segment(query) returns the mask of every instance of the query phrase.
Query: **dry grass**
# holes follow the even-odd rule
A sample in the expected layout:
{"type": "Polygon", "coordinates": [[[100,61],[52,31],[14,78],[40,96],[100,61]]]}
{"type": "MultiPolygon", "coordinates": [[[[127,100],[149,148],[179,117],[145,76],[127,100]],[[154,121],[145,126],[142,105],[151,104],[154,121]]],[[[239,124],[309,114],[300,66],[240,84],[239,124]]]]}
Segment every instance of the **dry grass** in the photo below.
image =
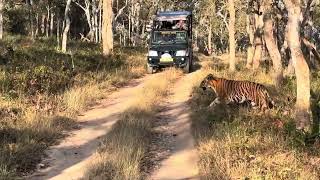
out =
{"type": "Polygon", "coordinates": [[[120,120],[113,126],[111,130],[106,136],[97,154],[84,179],[112,179],[116,180],[129,179],[135,180],[144,178],[141,170],[147,150],[148,144],[150,143],[151,131],[154,117],[161,103],[168,93],[171,83],[181,74],[175,70],[170,70],[157,75],[145,83],[144,88],[139,92],[137,92],[137,96],[130,107],[121,116],[120,120]]]}
{"type": "Polygon", "coordinates": [[[23,176],[33,171],[42,158],[46,149],[60,138],[64,136],[63,132],[72,128],[76,123],[74,119],[78,113],[86,109],[86,108],[105,96],[107,92],[117,89],[133,78],[141,77],[145,72],[145,55],[143,51],[136,49],[124,49],[116,48],[114,56],[107,58],[101,57],[100,46],[93,44],[89,44],[77,42],[71,42],[69,46],[73,56],[66,54],[62,54],[55,50],[55,46],[50,39],[46,40],[33,41],[23,37],[13,37],[7,40],[14,46],[15,52],[14,56],[10,58],[8,64],[0,64],[0,179],[12,179],[23,176]],[[21,43],[27,43],[27,46],[21,45],[21,43]]]}
{"type": "MultiPolygon", "coordinates": [[[[318,165],[320,158],[319,142],[308,144],[305,143],[305,135],[295,130],[292,115],[292,110],[294,105],[295,89],[294,79],[286,79],[284,86],[278,91],[272,86],[272,78],[262,70],[254,73],[242,70],[232,74],[228,73],[227,68],[222,65],[216,59],[215,63],[210,62],[203,66],[204,71],[199,74],[198,81],[194,83],[194,90],[191,102],[192,109],[193,129],[193,133],[197,140],[198,150],[200,158],[199,166],[203,179],[309,179],[320,179],[320,170],[318,165]],[[206,108],[214,98],[214,94],[200,90],[199,86],[200,82],[208,73],[212,73],[217,76],[232,79],[255,81],[266,85],[269,90],[274,97],[277,107],[264,114],[258,112],[244,107],[237,107],[222,105],[217,106],[213,109],[206,108]]],[[[319,78],[316,78],[317,83],[319,78]]]]}
{"type": "Polygon", "coordinates": [[[97,99],[100,97],[103,97],[104,93],[102,88],[101,90],[97,84],[91,84],[93,85],[88,85],[84,87],[74,88],[71,89],[67,91],[63,94],[63,104],[66,108],[66,113],[70,115],[70,116],[74,116],[77,113],[83,110],[97,99]]]}

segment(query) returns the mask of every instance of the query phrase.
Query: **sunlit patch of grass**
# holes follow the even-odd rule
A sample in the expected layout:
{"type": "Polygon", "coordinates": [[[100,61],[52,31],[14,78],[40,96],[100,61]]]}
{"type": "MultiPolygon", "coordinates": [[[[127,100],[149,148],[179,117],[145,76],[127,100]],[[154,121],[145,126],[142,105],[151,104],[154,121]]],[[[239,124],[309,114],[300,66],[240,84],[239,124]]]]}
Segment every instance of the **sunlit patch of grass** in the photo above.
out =
{"type": "Polygon", "coordinates": [[[93,103],[95,99],[100,98],[98,97],[103,97],[103,92],[97,85],[93,84],[92,85],[88,85],[83,87],[75,88],[73,88],[65,92],[63,96],[63,104],[66,108],[66,112],[72,116],[74,116],[74,113],[78,113],[83,110],[91,104],[89,103],[93,103]]]}
{"type": "Polygon", "coordinates": [[[146,154],[152,131],[151,132],[154,116],[161,103],[168,94],[171,83],[182,73],[174,70],[169,70],[163,74],[157,75],[145,83],[143,89],[139,92],[137,92],[137,97],[131,102],[132,104],[121,116],[119,121],[113,126],[111,130],[106,136],[97,154],[91,164],[92,164],[89,168],[84,179],[100,179],[98,178],[107,179],[142,179],[143,175],[141,169],[144,157],[146,154]]]}
{"type": "Polygon", "coordinates": [[[308,179],[320,179],[319,168],[315,162],[320,161],[319,143],[309,145],[305,143],[305,135],[295,130],[293,119],[293,113],[295,94],[295,84],[294,79],[285,79],[283,86],[278,89],[272,85],[272,79],[270,75],[263,72],[251,72],[247,70],[242,70],[231,74],[227,71],[227,67],[219,67],[219,63],[210,63],[205,67],[203,72],[199,74],[198,78],[194,83],[194,89],[191,104],[193,124],[193,132],[196,139],[200,158],[199,165],[200,172],[204,179],[308,179]],[[264,114],[246,107],[241,107],[225,105],[219,105],[214,108],[206,108],[215,96],[212,92],[203,92],[199,87],[200,82],[209,72],[218,77],[240,80],[249,80],[265,85],[276,102],[275,109],[270,110],[264,114]]]}

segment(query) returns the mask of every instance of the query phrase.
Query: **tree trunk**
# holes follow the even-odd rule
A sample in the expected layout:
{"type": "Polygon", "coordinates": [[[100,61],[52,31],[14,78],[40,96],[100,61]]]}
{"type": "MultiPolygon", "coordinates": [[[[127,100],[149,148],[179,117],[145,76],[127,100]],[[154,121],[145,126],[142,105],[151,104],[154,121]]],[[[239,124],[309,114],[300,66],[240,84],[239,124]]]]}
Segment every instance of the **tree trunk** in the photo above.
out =
{"type": "Polygon", "coordinates": [[[249,43],[247,51],[247,60],[246,67],[249,69],[253,68],[252,67],[253,58],[254,52],[254,46],[253,48],[254,40],[254,31],[253,24],[254,26],[254,21],[252,17],[253,16],[248,15],[247,18],[247,31],[249,38],[249,43]]]}
{"type": "Polygon", "coordinates": [[[54,22],[54,14],[55,13],[51,12],[50,19],[50,36],[54,35],[53,34],[54,22]]]}
{"type": "Polygon", "coordinates": [[[3,37],[3,4],[4,6],[3,1],[4,0],[0,0],[0,38],[2,41],[3,37]]]}
{"type": "Polygon", "coordinates": [[[146,22],[143,22],[142,25],[141,37],[144,38],[145,36],[146,22]]]}
{"type": "Polygon", "coordinates": [[[282,47],[282,51],[285,55],[286,59],[285,59],[288,63],[288,65],[285,70],[284,72],[285,76],[293,76],[295,72],[294,73],[294,69],[292,59],[290,53],[289,45],[288,41],[289,35],[288,33],[289,29],[288,31],[288,26],[286,26],[285,31],[284,42],[282,47]]]}
{"type": "Polygon", "coordinates": [[[194,42],[194,47],[195,51],[198,51],[199,47],[198,42],[198,28],[195,28],[194,31],[194,39],[193,44],[194,42]]]}
{"type": "Polygon", "coordinates": [[[229,23],[229,29],[228,27],[229,33],[229,65],[229,69],[231,72],[235,71],[235,50],[236,46],[235,37],[235,13],[234,0],[229,0],[228,5],[229,12],[230,16],[229,23]]]}
{"type": "Polygon", "coordinates": [[[99,28],[99,42],[101,42],[102,38],[102,10],[100,6],[99,11],[99,26],[98,24],[99,28]]]}
{"type": "Polygon", "coordinates": [[[61,22],[59,17],[57,15],[57,27],[56,31],[57,43],[57,47],[60,48],[60,22],[61,22]]]}
{"type": "Polygon", "coordinates": [[[37,12],[36,17],[36,23],[35,36],[37,37],[39,33],[39,15],[37,12]]]}
{"type": "Polygon", "coordinates": [[[96,1],[93,1],[93,5],[92,9],[93,13],[93,18],[92,16],[93,20],[93,25],[95,37],[94,39],[97,44],[98,40],[98,32],[99,34],[98,29],[98,10],[97,6],[96,1]]]}
{"type": "Polygon", "coordinates": [[[61,49],[63,53],[65,53],[67,49],[67,43],[68,33],[70,28],[70,24],[71,24],[69,15],[71,0],[67,0],[65,11],[64,24],[64,29],[62,37],[62,47],[61,49]]]}
{"type": "Polygon", "coordinates": [[[90,40],[92,42],[96,42],[95,37],[95,31],[96,33],[95,24],[94,20],[95,22],[94,15],[93,11],[92,10],[92,14],[91,21],[92,27],[91,31],[90,40]]]}
{"type": "Polygon", "coordinates": [[[262,43],[263,25],[263,16],[259,14],[255,14],[255,18],[256,28],[254,35],[254,47],[255,45],[253,60],[253,69],[257,69],[260,65],[260,62],[262,58],[262,49],[263,43],[262,43]]]}
{"type": "Polygon", "coordinates": [[[281,60],[281,56],[278,48],[277,47],[276,41],[274,37],[273,30],[273,22],[271,17],[271,13],[267,12],[266,12],[264,16],[264,37],[265,41],[268,51],[273,63],[274,75],[274,80],[276,87],[278,87],[282,84],[283,76],[283,70],[281,60]]]}
{"type": "Polygon", "coordinates": [[[44,35],[45,33],[45,18],[46,18],[44,14],[43,13],[41,20],[41,29],[40,27],[41,31],[41,35],[44,35]]]}
{"type": "Polygon", "coordinates": [[[111,54],[113,49],[113,41],[112,22],[113,18],[112,5],[112,0],[104,0],[103,3],[103,23],[102,32],[103,50],[103,55],[107,56],[111,54]]]}
{"type": "Polygon", "coordinates": [[[50,20],[50,8],[48,5],[47,10],[46,25],[46,37],[49,37],[49,28],[50,24],[48,23],[50,23],[49,18],[50,20]]]}
{"type": "Polygon", "coordinates": [[[131,41],[131,37],[132,25],[131,18],[132,20],[131,15],[131,9],[129,12],[128,22],[129,20],[128,25],[128,43],[130,47],[131,41]]]}
{"type": "Polygon", "coordinates": [[[292,60],[295,70],[297,85],[297,96],[295,116],[297,129],[310,130],[310,88],[310,75],[309,68],[304,58],[301,48],[299,28],[300,28],[299,23],[300,23],[299,19],[301,15],[300,0],[293,1],[289,0],[284,0],[286,6],[288,11],[288,43],[291,53],[292,60]]]}
{"type": "Polygon", "coordinates": [[[33,15],[33,0],[30,0],[29,5],[29,14],[30,28],[32,40],[34,37],[34,27],[32,13],[33,15]]]}
{"type": "Polygon", "coordinates": [[[211,55],[212,53],[212,24],[210,19],[209,21],[209,30],[208,34],[209,32],[208,37],[208,55],[211,55]]]}
{"type": "Polygon", "coordinates": [[[135,29],[134,27],[135,32],[134,30],[135,34],[134,32],[135,45],[139,45],[139,42],[141,45],[140,40],[138,36],[140,32],[140,17],[141,5],[137,0],[137,2],[134,7],[135,7],[134,10],[134,19],[133,17],[134,24],[133,22],[135,29]]]}
{"type": "MultiPolygon", "coordinates": [[[[123,29],[122,34],[123,32],[123,47],[126,47],[126,33],[123,29]]],[[[125,22],[123,20],[122,24],[124,28],[125,26],[125,22]]]]}

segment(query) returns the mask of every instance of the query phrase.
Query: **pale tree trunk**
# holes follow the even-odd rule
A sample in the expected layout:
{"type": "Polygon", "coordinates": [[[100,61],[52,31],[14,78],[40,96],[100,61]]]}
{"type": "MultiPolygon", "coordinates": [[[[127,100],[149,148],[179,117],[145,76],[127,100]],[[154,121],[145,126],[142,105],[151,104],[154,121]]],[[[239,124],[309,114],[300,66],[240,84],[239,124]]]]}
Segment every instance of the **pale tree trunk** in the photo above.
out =
{"type": "Polygon", "coordinates": [[[3,0],[0,0],[0,38],[2,41],[3,37],[3,9],[4,3],[3,5],[3,0]]]}
{"type": "Polygon", "coordinates": [[[131,42],[131,35],[132,27],[132,23],[131,19],[133,18],[131,18],[132,14],[131,16],[132,10],[129,10],[129,13],[128,22],[129,20],[128,25],[128,43],[130,46],[131,42]]]}
{"type": "Polygon", "coordinates": [[[55,13],[51,12],[50,19],[50,36],[54,35],[53,34],[54,22],[54,14],[55,13]]]}
{"type": "Polygon", "coordinates": [[[60,37],[61,39],[60,34],[60,21],[61,23],[60,17],[57,16],[57,25],[56,30],[57,44],[58,46],[56,47],[60,48],[60,37]]]}
{"type": "Polygon", "coordinates": [[[295,116],[297,129],[310,130],[310,118],[311,114],[310,109],[310,74],[308,65],[305,60],[301,49],[300,36],[299,30],[300,26],[300,22],[299,17],[300,19],[301,13],[300,0],[294,0],[296,1],[288,0],[284,0],[286,6],[288,11],[288,43],[291,53],[293,65],[295,69],[296,78],[297,84],[297,96],[295,116]]]}
{"type": "Polygon", "coordinates": [[[90,38],[91,43],[92,42],[96,42],[95,37],[95,30],[96,32],[95,28],[94,15],[93,13],[92,16],[91,20],[92,28],[90,38]]]}
{"type": "Polygon", "coordinates": [[[197,49],[194,51],[198,51],[199,47],[198,42],[198,28],[195,28],[194,33],[194,45],[195,45],[194,49],[197,49]]]}
{"type": "Polygon", "coordinates": [[[253,69],[257,69],[260,65],[260,62],[262,58],[262,48],[263,44],[262,40],[263,28],[263,16],[259,14],[255,14],[255,19],[256,27],[254,35],[254,47],[255,45],[253,60],[253,69]]]}
{"type": "Polygon", "coordinates": [[[61,49],[64,54],[67,50],[67,43],[68,33],[70,28],[70,24],[71,24],[69,15],[71,0],[67,0],[65,11],[64,28],[62,38],[62,47],[61,49]]]}
{"type": "Polygon", "coordinates": [[[247,51],[247,60],[246,67],[249,69],[253,68],[252,67],[253,58],[254,52],[254,46],[253,48],[254,40],[254,26],[253,28],[254,23],[252,18],[249,14],[247,17],[247,31],[249,38],[249,45],[247,51]]]}
{"type": "Polygon", "coordinates": [[[112,5],[112,0],[103,0],[103,20],[102,31],[103,55],[107,56],[111,54],[113,49],[113,41],[112,22],[113,18],[112,5]]]}
{"type": "MultiPolygon", "coordinates": [[[[122,31],[123,35],[123,45],[125,48],[126,44],[126,32],[124,31],[122,31]]],[[[124,28],[125,26],[125,24],[123,20],[122,24],[124,28]]]]}
{"type": "Polygon", "coordinates": [[[141,37],[144,37],[145,36],[146,22],[143,22],[142,25],[141,37]]]}
{"type": "Polygon", "coordinates": [[[273,30],[273,23],[270,12],[266,12],[264,16],[264,37],[265,41],[268,51],[273,63],[274,75],[274,80],[276,87],[278,87],[282,84],[283,76],[283,70],[281,60],[281,55],[277,46],[276,41],[274,37],[273,30]]]}
{"type": "Polygon", "coordinates": [[[50,16],[50,8],[48,5],[47,10],[46,25],[46,37],[49,37],[49,32],[50,20],[49,22],[50,16]]]}
{"type": "Polygon", "coordinates": [[[228,3],[228,7],[230,16],[229,21],[229,29],[228,27],[229,35],[229,69],[231,72],[235,71],[235,50],[236,46],[235,37],[235,13],[234,0],[229,0],[228,3]]]}
{"type": "Polygon", "coordinates": [[[39,32],[39,15],[37,12],[36,17],[36,23],[35,36],[38,36],[39,32]]]}
{"type": "Polygon", "coordinates": [[[29,13],[30,27],[31,34],[32,40],[34,37],[34,29],[33,18],[32,13],[33,15],[33,0],[30,0],[29,9],[29,13]]]}
{"type": "Polygon", "coordinates": [[[285,38],[283,46],[285,54],[286,54],[287,58],[289,58],[288,60],[289,62],[287,67],[285,71],[285,75],[288,76],[293,76],[295,72],[294,73],[294,68],[291,56],[288,55],[287,57],[287,55],[289,51],[288,39],[289,37],[288,30],[289,32],[288,27],[288,25],[285,29],[285,38]]]}
{"type": "Polygon", "coordinates": [[[100,6],[99,11],[99,26],[98,24],[99,28],[99,42],[101,42],[102,38],[102,10],[100,6]]]}
{"type": "Polygon", "coordinates": [[[92,12],[93,10],[93,25],[95,36],[95,42],[97,43],[99,41],[98,38],[98,32],[99,34],[98,29],[98,8],[95,0],[93,2],[92,12]]]}
{"type": "Polygon", "coordinates": [[[211,55],[212,53],[212,24],[210,19],[209,21],[209,25],[208,40],[208,55],[211,55]]]}
{"type": "Polygon", "coordinates": [[[290,77],[294,76],[295,72],[293,64],[292,58],[290,58],[289,61],[288,65],[285,71],[285,75],[290,77]]]}
{"type": "Polygon", "coordinates": [[[134,37],[133,35],[134,39],[134,46],[136,46],[139,42],[138,33],[139,35],[140,19],[140,14],[141,6],[139,2],[137,1],[138,2],[134,4],[133,19],[133,24],[134,30],[133,28],[134,37]]]}
{"type": "Polygon", "coordinates": [[[46,18],[44,14],[43,13],[41,20],[41,35],[44,35],[45,33],[45,18],[46,18]]]}

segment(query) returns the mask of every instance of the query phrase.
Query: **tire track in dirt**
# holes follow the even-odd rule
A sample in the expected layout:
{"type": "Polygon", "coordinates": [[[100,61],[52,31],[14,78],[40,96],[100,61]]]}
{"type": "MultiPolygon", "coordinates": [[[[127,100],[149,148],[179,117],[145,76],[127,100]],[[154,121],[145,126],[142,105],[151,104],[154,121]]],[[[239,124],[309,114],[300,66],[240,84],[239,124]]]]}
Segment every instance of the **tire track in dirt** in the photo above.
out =
{"type": "Polygon", "coordinates": [[[39,168],[37,172],[26,178],[28,179],[37,180],[51,179],[57,180],[78,179],[84,176],[85,171],[98,147],[102,137],[107,134],[111,128],[119,119],[120,114],[126,110],[131,105],[133,100],[136,99],[136,93],[144,87],[144,83],[148,81],[148,79],[157,77],[157,75],[149,75],[143,78],[131,81],[128,85],[122,88],[118,91],[110,95],[98,105],[85,112],[83,116],[79,116],[78,120],[80,128],[69,133],[70,135],[64,139],[57,145],[51,147],[47,152],[48,157],[40,164],[43,168],[39,168]]]}
{"type": "Polygon", "coordinates": [[[192,90],[193,83],[191,83],[198,72],[194,72],[186,75],[177,81],[172,88],[171,92],[172,94],[164,105],[165,108],[158,115],[158,125],[155,129],[162,134],[156,143],[160,143],[162,147],[158,156],[163,156],[156,159],[165,159],[159,163],[159,167],[155,167],[155,170],[148,179],[155,180],[199,179],[197,163],[198,163],[198,158],[193,137],[191,131],[191,121],[189,115],[190,108],[188,104],[192,90]],[[166,147],[166,150],[163,150],[164,143],[166,147]]]}

